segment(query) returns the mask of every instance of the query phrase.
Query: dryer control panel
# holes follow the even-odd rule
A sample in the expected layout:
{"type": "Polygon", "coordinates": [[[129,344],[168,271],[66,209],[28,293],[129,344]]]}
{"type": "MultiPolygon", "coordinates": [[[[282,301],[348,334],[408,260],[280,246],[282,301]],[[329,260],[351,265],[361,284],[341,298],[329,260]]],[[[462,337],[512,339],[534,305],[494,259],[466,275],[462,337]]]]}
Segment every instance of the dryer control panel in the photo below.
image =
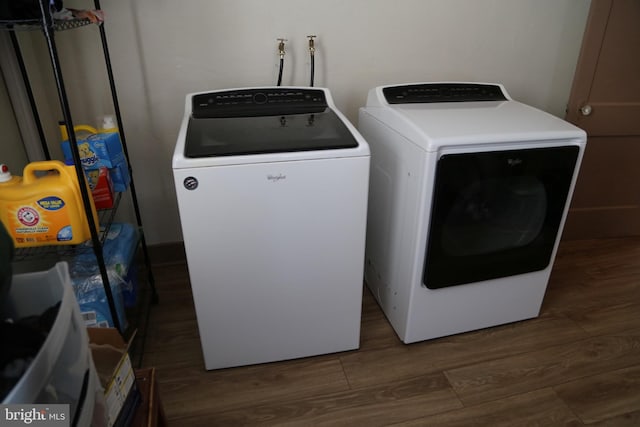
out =
{"type": "Polygon", "coordinates": [[[212,92],[194,95],[192,101],[192,118],[244,117],[267,116],[295,114],[316,113],[323,112],[328,105],[323,90],[294,88],[256,88],[212,92]]]}
{"type": "Polygon", "coordinates": [[[425,83],[423,84],[416,84],[396,86],[392,86],[383,88],[383,93],[387,102],[391,104],[424,103],[457,102],[494,101],[503,101],[508,100],[499,85],[486,84],[464,83],[425,83]]]}

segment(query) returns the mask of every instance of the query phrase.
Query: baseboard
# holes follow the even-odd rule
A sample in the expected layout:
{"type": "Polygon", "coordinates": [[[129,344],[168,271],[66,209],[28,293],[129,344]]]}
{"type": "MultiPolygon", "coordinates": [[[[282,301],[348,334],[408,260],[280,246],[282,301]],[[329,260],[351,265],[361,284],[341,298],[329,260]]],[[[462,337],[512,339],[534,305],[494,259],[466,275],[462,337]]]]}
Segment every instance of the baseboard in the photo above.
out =
{"type": "Polygon", "coordinates": [[[184,243],[180,241],[181,242],[175,242],[156,244],[147,246],[150,260],[152,265],[157,264],[165,264],[182,263],[186,262],[186,256],[184,247],[184,243]]]}

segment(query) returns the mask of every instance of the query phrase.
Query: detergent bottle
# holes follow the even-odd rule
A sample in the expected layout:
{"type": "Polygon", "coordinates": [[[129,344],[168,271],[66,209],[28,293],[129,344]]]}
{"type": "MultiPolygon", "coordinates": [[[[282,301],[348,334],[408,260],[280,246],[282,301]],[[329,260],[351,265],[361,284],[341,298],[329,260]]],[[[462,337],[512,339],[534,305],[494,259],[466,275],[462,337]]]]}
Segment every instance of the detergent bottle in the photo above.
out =
{"type": "Polygon", "coordinates": [[[102,133],[109,133],[118,132],[118,129],[113,116],[107,115],[103,117],[102,116],[102,121],[101,126],[99,131],[102,133]]]}
{"type": "MultiPolygon", "coordinates": [[[[49,245],[70,245],[82,243],[91,237],[75,167],[66,165],[58,160],[29,163],[24,169],[22,178],[12,176],[6,167],[0,167],[0,219],[9,233],[13,238],[16,248],[49,245]]],[[[91,211],[95,225],[99,228],[99,224],[93,200],[89,196],[91,211]]]]}
{"type": "Polygon", "coordinates": [[[22,177],[12,175],[7,165],[3,164],[0,164],[0,185],[14,185],[22,181],[22,177]]]}
{"type": "Polygon", "coordinates": [[[119,193],[127,190],[131,180],[129,169],[126,160],[125,154],[123,150],[119,132],[117,125],[113,116],[107,115],[102,118],[102,122],[98,131],[100,136],[106,145],[110,161],[110,174],[113,184],[114,190],[119,193]]]}

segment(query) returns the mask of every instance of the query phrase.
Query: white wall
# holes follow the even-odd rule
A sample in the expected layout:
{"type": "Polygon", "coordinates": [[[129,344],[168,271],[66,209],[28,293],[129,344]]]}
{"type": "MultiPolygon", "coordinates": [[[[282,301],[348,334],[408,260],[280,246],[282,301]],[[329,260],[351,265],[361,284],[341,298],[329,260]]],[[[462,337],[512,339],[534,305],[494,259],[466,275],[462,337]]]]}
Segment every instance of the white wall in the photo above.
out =
{"type": "MultiPolygon", "coordinates": [[[[418,81],[482,81],[503,83],[514,98],[560,116],[564,113],[590,2],[585,0],[186,0],[181,2],[166,0],[109,0],[101,4],[107,15],[106,27],[148,243],[178,241],[181,237],[171,167],[171,157],[183,110],[185,93],[212,89],[275,84],[277,74],[277,37],[288,38],[283,85],[307,85],[309,77],[306,35],[316,34],[316,85],[330,88],[338,106],[355,124],[358,108],[364,104],[368,89],[384,84],[418,81]]],[[[91,120],[110,106],[105,100],[108,91],[99,84],[101,59],[76,36],[64,34],[63,59],[73,57],[73,66],[64,67],[67,78],[82,95],[73,99],[72,107],[86,102],[88,107],[76,108],[77,123],[91,120]]]]}

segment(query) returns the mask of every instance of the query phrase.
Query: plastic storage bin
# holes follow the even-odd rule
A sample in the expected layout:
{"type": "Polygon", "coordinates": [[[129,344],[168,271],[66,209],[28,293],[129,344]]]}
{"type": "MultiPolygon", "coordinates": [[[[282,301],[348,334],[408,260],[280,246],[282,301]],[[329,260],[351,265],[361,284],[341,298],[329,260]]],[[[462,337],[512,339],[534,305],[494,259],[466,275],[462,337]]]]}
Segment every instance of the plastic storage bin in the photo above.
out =
{"type": "Polygon", "coordinates": [[[100,387],[89,349],[88,338],[71,285],[67,264],[62,261],[47,271],[14,275],[7,303],[6,317],[16,319],[32,316],[38,316],[46,310],[60,302],[60,306],[54,323],[40,350],[18,382],[4,398],[3,404],[17,403],[24,404],[32,403],[43,404],[70,404],[71,425],[85,426],[91,424],[95,401],[96,391],[100,387]]]}

